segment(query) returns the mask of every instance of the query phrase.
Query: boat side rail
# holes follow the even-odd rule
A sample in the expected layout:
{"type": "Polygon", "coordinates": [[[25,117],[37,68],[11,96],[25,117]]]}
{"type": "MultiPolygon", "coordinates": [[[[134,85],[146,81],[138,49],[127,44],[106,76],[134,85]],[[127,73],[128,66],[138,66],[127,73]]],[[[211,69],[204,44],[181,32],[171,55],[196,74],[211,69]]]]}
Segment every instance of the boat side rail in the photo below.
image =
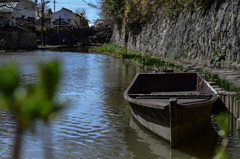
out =
{"type": "Polygon", "coordinates": [[[211,99],[213,95],[209,94],[192,95],[162,95],[146,94],[127,94],[130,96],[137,99],[168,99],[172,98],[183,99],[211,99]]]}

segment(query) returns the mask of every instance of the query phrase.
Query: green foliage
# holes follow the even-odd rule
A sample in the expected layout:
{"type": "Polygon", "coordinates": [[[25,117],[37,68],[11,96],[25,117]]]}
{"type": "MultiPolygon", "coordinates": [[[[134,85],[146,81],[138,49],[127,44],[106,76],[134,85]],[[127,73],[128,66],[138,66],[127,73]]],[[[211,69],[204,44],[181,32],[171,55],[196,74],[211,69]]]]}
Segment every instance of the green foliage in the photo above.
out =
{"type": "Polygon", "coordinates": [[[228,137],[229,129],[230,117],[228,112],[224,112],[220,113],[220,114],[216,116],[216,121],[219,127],[219,128],[218,134],[222,137],[223,137],[222,143],[218,148],[217,146],[216,152],[216,156],[215,154],[214,159],[228,159],[228,154],[226,150],[228,142],[228,137]]]}
{"type": "Polygon", "coordinates": [[[126,54],[126,48],[124,47],[120,47],[116,45],[105,45],[103,46],[92,49],[92,51],[100,53],[117,57],[120,57],[124,59],[130,60],[134,62],[143,66],[149,66],[160,67],[163,69],[172,69],[176,67],[173,63],[169,63],[157,58],[150,55],[147,55],[141,52],[130,50],[128,50],[128,54],[126,54]]]}
{"type": "MultiPolygon", "coordinates": [[[[172,69],[182,71],[189,71],[193,69],[194,68],[183,68],[182,66],[174,65],[174,63],[168,62],[152,56],[151,55],[147,55],[141,52],[134,51],[130,50],[128,50],[128,54],[126,54],[126,48],[124,47],[120,47],[116,45],[104,45],[104,46],[91,49],[95,52],[96,52],[117,57],[121,57],[121,58],[130,60],[141,65],[145,66],[149,66],[160,67],[164,70],[165,69],[172,69]]],[[[227,80],[221,79],[213,74],[210,73],[205,71],[202,69],[197,69],[197,70],[206,80],[211,81],[215,81],[219,87],[223,88],[226,91],[232,91],[237,92],[240,94],[240,88],[235,85],[227,80]]],[[[239,100],[240,102],[240,95],[238,96],[236,96],[237,100],[239,100]]]]}
{"type": "Polygon", "coordinates": [[[210,62],[212,64],[213,64],[214,67],[219,67],[222,60],[223,61],[224,61],[226,56],[225,52],[224,54],[225,49],[222,49],[222,52],[218,52],[217,50],[214,50],[213,57],[210,62]]]}
{"type": "Polygon", "coordinates": [[[46,96],[48,98],[51,100],[52,100],[57,89],[60,74],[60,70],[59,65],[57,61],[52,61],[54,62],[47,64],[49,65],[41,65],[39,66],[40,70],[40,74],[39,89],[44,89],[43,92],[46,96]]]}
{"type": "Polygon", "coordinates": [[[16,65],[6,65],[0,69],[0,92],[1,90],[0,99],[0,105],[10,110],[16,117],[19,127],[23,129],[27,128],[32,125],[32,122],[38,119],[48,122],[53,116],[61,107],[61,105],[55,103],[53,98],[55,93],[57,89],[59,78],[59,65],[57,61],[54,61],[46,65],[40,64],[40,81],[30,87],[25,86],[20,84],[21,79],[19,78],[19,74],[16,65]]]}
{"type": "Polygon", "coordinates": [[[240,101],[240,94],[236,95],[236,100],[239,101],[240,101]]]}
{"type": "Polygon", "coordinates": [[[77,27],[84,27],[88,26],[88,19],[86,17],[86,13],[85,9],[78,9],[77,8],[76,13],[73,19],[74,23],[74,26],[77,27]]]}
{"type": "Polygon", "coordinates": [[[148,20],[157,10],[157,8],[161,8],[164,17],[173,21],[175,21],[178,16],[180,12],[192,10],[199,11],[205,11],[211,4],[214,0],[159,0],[107,0],[100,0],[101,10],[101,14],[104,19],[111,23],[121,23],[124,18],[126,18],[127,23],[130,27],[137,24],[140,25],[148,21],[148,20]]]}
{"type": "MultiPolygon", "coordinates": [[[[41,27],[36,27],[36,33],[37,35],[41,35],[41,27]]],[[[44,35],[47,35],[48,33],[48,31],[46,27],[44,27],[43,30],[44,35]]]]}
{"type": "Polygon", "coordinates": [[[180,13],[181,12],[188,11],[190,10],[203,12],[204,11],[209,7],[214,0],[180,0],[164,0],[163,15],[168,19],[175,21],[178,16],[180,13]]]}
{"type": "Polygon", "coordinates": [[[220,129],[218,133],[219,135],[223,137],[228,135],[229,131],[229,121],[230,123],[229,118],[229,113],[225,112],[223,112],[216,116],[216,121],[220,129]]]}
{"type": "Polygon", "coordinates": [[[131,27],[132,25],[141,24],[139,25],[146,23],[149,18],[151,17],[154,12],[156,12],[156,8],[161,4],[161,1],[153,0],[127,0],[126,2],[124,16],[127,20],[127,25],[131,27]]]}
{"type": "Polygon", "coordinates": [[[0,88],[5,95],[7,96],[11,96],[13,93],[15,89],[19,84],[20,81],[17,69],[14,65],[8,65],[4,67],[5,68],[0,69],[0,88]]]}
{"type": "Polygon", "coordinates": [[[100,15],[106,22],[110,24],[121,23],[123,19],[124,15],[124,12],[125,0],[101,0],[100,2],[101,8],[100,6],[101,11],[100,15]]]}
{"type": "Polygon", "coordinates": [[[216,150],[216,154],[213,159],[228,159],[228,154],[225,147],[220,146],[220,148],[219,146],[216,150]]]}

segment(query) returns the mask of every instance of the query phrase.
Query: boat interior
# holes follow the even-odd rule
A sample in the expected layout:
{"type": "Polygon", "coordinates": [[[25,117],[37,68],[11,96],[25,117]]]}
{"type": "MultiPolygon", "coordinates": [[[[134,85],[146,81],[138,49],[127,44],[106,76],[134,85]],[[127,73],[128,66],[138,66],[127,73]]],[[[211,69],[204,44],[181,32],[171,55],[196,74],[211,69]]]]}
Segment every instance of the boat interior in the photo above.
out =
{"type": "Polygon", "coordinates": [[[138,74],[130,87],[128,91],[128,96],[143,103],[148,103],[160,105],[169,105],[169,98],[177,98],[179,104],[186,104],[202,102],[210,100],[213,95],[212,91],[202,77],[195,73],[160,73],[158,74],[138,74]]]}

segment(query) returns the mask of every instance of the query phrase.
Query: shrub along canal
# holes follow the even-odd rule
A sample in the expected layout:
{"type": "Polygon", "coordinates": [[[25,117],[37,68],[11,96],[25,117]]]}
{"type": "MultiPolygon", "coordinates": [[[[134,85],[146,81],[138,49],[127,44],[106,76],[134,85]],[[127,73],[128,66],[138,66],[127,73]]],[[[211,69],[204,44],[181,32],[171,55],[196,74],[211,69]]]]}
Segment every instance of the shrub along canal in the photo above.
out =
{"type": "MultiPolygon", "coordinates": [[[[18,64],[22,72],[21,76],[30,84],[38,79],[35,65],[41,61],[47,61],[54,58],[59,59],[63,67],[61,84],[56,99],[63,102],[70,101],[67,106],[52,122],[50,128],[45,127],[43,123],[36,122],[36,129],[25,133],[22,148],[22,158],[40,159],[44,158],[43,135],[44,134],[50,137],[54,156],[59,159],[72,158],[72,159],[85,158],[93,159],[96,158],[109,158],[134,159],[146,158],[150,159],[161,158],[212,158],[216,144],[222,141],[216,134],[216,130],[212,129],[212,124],[202,132],[195,137],[190,139],[175,149],[171,149],[168,143],[148,131],[137,124],[132,118],[128,104],[123,98],[123,93],[137,72],[144,72],[141,68],[129,62],[125,62],[121,59],[116,58],[109,56],[96,54],[64,52],[44,51],[31,51],[29,52],[13,53],[9,52],[0,54],[0,64],[3,65],[13,61],[18,64]]],[[[16,125],[12,116],[1,109],[0,114],[0,158],[10,158],[12,151],[16,125]]],[[[239,158],[240,152],[236,151],[240,148],[239,140],[239,132],[233,132],[228,139],[230,139],[228,151],[231,158],[239,158]]]]}

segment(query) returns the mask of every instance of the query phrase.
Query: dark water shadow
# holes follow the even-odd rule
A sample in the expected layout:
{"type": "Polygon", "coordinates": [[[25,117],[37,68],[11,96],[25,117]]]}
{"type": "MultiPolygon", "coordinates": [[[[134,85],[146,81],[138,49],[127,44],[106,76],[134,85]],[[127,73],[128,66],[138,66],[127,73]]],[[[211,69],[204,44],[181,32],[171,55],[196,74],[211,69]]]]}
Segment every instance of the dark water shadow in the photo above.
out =
{"type": "Polygon", "coordinates": [[[213,124],[209,121],[208,125],[203,129],[193,136],[187,139],[180,143],[176,149],[182,152],[184,152],[190,154],[199,158],[209,159],[213,158],[217,144],[218,136],[212,125],[213,124]]]}
{"type": "Polygon", "coordinates": [[[89,53],[89,47],[87,46],[85,47],[77,47],[63,48],[51,49],[51,51],[64,52],[68,52],[83,53],[89,53]]]}
{"type": "Polygon", "coordinates": [[[192,158],[192,157],[208,159],[212,158],[214,155],[216,145],[217,141],[217,136],[216,132],[213,128],[210,121],[208,125],[202,131],[178,144],[179,145],[175,148],[171,148],[169,143],[163,139],[154,134],[144,127],[142,126],[132,117],[130,121],[130,128],[134,130],[140,140],[141,141],[148,144],[148,148],[152,154],[153,155],[154,154],[161,158],[168,159],[177,158],[180,156],[183,158],[192,158]]]}

